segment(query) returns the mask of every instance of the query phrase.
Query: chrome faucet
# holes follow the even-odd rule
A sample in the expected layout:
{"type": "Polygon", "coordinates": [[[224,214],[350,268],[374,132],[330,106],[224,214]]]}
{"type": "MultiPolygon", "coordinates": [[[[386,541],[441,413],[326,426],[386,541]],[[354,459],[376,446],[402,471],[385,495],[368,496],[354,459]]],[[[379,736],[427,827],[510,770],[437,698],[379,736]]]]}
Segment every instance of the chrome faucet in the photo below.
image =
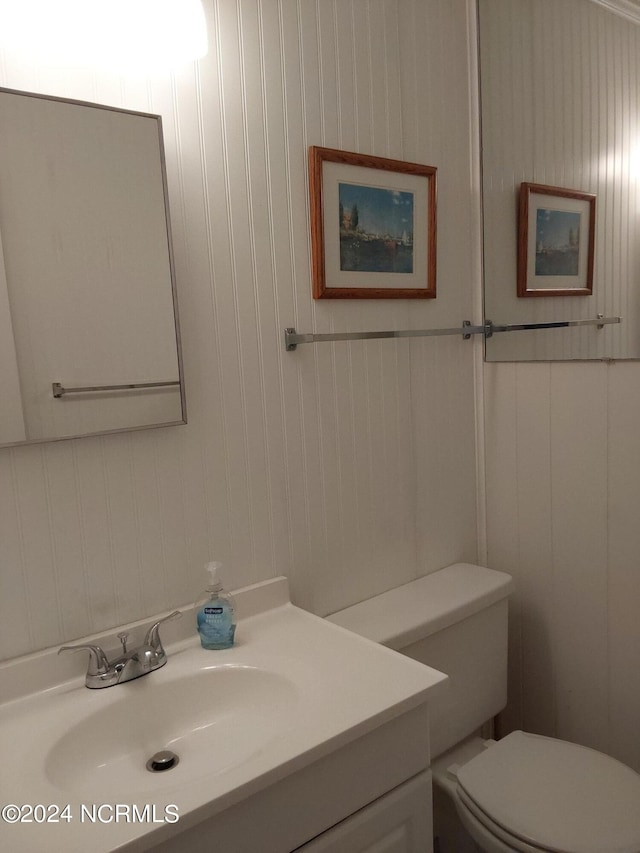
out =
{"type": "Polygon", "coordinates": [[[100,646],[88,644],[72,645],[65,645],[58,650],[58,654],[64,651],[88,650],[90,654],[85,683],[88,688],[104,688],[127,682],[147,674],[161,667],[166,663],[167,657],[160,638],[159,627],[162,623],[182,617],[182,612],[178,610],[158,620],[148,630],[141,646],[127,651],[128,634],[124,632],[117,635],[122,645],[122,654],[110,662],[100,646]]]}

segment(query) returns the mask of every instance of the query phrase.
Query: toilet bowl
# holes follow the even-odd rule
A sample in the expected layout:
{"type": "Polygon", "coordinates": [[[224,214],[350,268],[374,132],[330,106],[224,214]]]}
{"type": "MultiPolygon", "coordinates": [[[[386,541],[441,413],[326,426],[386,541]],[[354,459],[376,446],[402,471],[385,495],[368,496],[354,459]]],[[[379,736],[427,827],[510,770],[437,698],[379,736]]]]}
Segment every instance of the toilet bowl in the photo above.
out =
{"type": "Polygon", "coordinates": [[[479,739],[471,739],[477,755],[469,760],[469,743],[460,766],[455,748],[434,762],[434,782],[447,791],[463,824],[482,850],[493,853],[554,851],[560,853],[637,853],[640,849],[640,776],[621,762],[594,750],[561,740],[516,731],[497,742],[483,742],[479,739]]]}
{"type": "MultiPolygon", "coordinates": [[[[332,621],[410,656],[449,675],[450,687],[441,704],[432,708],[430,731],[434,785],[450,798],[467,833],[483,853],[640,853],[640,775],[620,762],[596,750],[557,739],[516,731],[497,741],[482,740],[476,733],[506,705],[507,601],[513,585],[510,575],[467,564],[456,564],[328,617],[332,621]]],[[[457,853],[456,847],[440,841],[441,853],[457,853]]]]}

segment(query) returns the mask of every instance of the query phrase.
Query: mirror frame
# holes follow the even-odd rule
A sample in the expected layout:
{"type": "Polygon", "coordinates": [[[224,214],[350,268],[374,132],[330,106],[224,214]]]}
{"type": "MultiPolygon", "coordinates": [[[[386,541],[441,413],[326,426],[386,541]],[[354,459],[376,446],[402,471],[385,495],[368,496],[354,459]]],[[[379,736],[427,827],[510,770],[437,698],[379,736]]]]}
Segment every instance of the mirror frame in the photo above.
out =
{"type": "Polygon", "coordinates": [[[173,307],[173,322],[175,337],[181,412],[181,419],[154,423],[59,436],[30,439],[14,442],[0,442],[0,449],[71,440],[87,437],[107,435],[186,424],[187,416],[183,361],[175,268],[175,261],[172,235],[165,150],[163,132],[162,116],[158,114],[112,106],[83,100],[38,93],[0,86],[0,93],[3,93],[104,110],[152,119],[156,122],[157,129],[166,232],[169,272],[171,284],[171,303],[173,307]]]}

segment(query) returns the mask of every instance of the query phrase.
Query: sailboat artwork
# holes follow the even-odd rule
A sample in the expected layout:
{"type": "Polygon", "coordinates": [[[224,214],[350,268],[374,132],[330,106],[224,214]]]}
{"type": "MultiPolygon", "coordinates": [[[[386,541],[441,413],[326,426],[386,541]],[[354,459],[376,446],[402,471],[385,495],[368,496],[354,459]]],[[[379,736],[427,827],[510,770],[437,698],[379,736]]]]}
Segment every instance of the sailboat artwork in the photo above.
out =
{"type": "Polygon", "coordinates": [[[593,293],[593,278],[595,239],[595,215],[596,195],[579,190],[522,182],[519,193],[518,230],[518,270],[517,291],[518,297],[589,296],[593,293]]]}
{"type": "Polygon", "coordinates": [[[346,151],[311,146],[309,150],[309,171],[312,280],[314,299],[389,299],[434,299],[436,295],[436,167],[346,151]]]}
{"type": "Polygon", "coordinates": [[[412,192],[369,186],[339,183],[340,269],[344,271],[387,272],[410,274],[414,271],[413,245],[414,196],[412,192]]]}
{"type": "Polygon", "coordinates": [[[580,214],[575,212],[538,208],[536,219],[536,238],[535,271],[536,276],[549,275],[570,275],[577,276],[579,271],[580,221],[580,214]]]}

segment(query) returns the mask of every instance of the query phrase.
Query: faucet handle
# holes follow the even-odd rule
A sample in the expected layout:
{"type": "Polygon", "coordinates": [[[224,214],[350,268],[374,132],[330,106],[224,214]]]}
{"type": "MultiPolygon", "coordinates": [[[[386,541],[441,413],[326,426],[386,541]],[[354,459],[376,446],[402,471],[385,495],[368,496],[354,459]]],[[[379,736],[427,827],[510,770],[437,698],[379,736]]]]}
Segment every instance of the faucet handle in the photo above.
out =
{"type": "Polygon", "coordinates": [[[182,613],[179,609],[156,621],[148,630],[144,642],[145,646],[150,647],[159,652],[164,652],[159,634],[159,626],[163,623],[174,619],[178,619],[182,617],[182,613]]]}
{"type": "Polygon", "coordinates": [[[104,652],[100,646],[88,644],[80,644],[78,645],[66,645],[59,648],[58,654],[64,651],[75,651],[84,649],[90,651],[90,657],[87,672],[87,676],[105,675],[109,669],[109,662],[104,652]]]}

